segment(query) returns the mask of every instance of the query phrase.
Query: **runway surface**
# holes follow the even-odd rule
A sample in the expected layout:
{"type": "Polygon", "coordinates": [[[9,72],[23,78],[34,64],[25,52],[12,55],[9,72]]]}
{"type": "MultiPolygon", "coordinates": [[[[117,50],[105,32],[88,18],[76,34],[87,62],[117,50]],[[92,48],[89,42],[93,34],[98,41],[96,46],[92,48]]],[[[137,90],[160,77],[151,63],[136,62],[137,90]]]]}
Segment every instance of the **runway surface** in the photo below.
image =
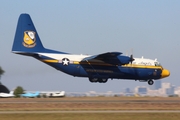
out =
{"type": "Polygon", "coordinates": [[[81,101],[1,101],[0,104],[9,103],[23,104],[26,103],[180,103],[180,101],[174,100],[170,100],[168,101],[164,100],[160,100],[154,101],[156,100],[150,101],[141,101],[143,100],[136,101],[132,100],[134,101],[128,100],[115,101],[111,100],[113,101],[102,101],[104,100],[100,101],[95,101],[97,100],[93,101],[83,101],[79,100],[81,101]]]}
{"type": "Polygon", "coordinates": [[[115,97],[109,98],[108,97],[100,98],[96,97],[98,98],[69,98],[65,97],[67,98],[0,98],[0,104],[7,103],[19,103],[17,104],[26,103],[68,103],[66,102],[73,103],[180,103],[180,98],[171,98],[173,99],[169,98],[144,98],[132,99],[116,98],[115,97]]]}
{"type": "Polygon", "coordinates": [[[0,114],[30,114],[34,113],[32,114],[38,113],[36,114],[42,113],[40,114],[51,113],[180,113],[180,110],[122,110],[114,111],[116,110],[112,111],[114,110],[109,111],[108,109],[108,111],[104,110],[105,111],[0,111],[0,114]]]}

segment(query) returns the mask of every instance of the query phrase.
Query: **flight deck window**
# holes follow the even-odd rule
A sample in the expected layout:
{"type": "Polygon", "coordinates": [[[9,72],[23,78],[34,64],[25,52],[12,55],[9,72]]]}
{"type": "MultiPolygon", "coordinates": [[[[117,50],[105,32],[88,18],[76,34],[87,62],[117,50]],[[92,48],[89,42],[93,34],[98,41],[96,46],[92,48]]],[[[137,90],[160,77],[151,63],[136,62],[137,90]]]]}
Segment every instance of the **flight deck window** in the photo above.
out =
{"type": "Polygon", "coordinates": [[[154,62],[155,66],[161,66],[160,63],[156,62],[154,62]]]}

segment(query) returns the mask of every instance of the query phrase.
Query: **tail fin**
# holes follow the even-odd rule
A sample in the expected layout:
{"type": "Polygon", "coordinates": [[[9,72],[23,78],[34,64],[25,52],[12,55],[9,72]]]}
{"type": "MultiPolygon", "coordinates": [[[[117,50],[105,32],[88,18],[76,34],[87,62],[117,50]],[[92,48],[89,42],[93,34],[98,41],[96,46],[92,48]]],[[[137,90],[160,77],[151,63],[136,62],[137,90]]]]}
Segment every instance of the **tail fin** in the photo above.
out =
{"type": "Polygon", "coordinates": [[[10,94],[12,94],[13,96],[14,92],[15,91],[10,91],[9,95],[10,94]]]}
{"type": "Polygon", "coordinates": [[[39,37],[37,32],[31,19],[29,15],[27,14],[21,14],[19,18],[16,30],[14,41],[12,48],[12,52],[19,53],[28,53],[39,52],[43,52],[45,49],[42,44],[39,37]]]}

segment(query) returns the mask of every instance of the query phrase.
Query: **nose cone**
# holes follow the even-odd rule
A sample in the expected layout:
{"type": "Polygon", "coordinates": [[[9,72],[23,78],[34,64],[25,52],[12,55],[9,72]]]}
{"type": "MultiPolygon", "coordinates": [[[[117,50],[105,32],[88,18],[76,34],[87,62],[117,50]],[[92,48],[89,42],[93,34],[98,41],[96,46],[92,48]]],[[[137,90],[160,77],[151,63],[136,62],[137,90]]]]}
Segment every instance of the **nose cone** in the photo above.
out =
{"type": "Polygon", "coordinates": [[[167,69],[163,69],[161,74],[161,78],[164,78],[169,76],[170,74],[170,73],[167,69]]]}

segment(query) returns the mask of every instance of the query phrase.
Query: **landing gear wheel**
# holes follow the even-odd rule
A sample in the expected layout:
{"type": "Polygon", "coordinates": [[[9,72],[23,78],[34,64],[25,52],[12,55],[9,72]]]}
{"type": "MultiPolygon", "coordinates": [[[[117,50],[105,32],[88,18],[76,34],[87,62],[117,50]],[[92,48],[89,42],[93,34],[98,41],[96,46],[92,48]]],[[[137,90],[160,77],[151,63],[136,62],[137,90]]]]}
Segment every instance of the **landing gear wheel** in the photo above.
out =
{"type": "Polygon", "coordinates": [[[149,85],[153,85],[154,83],[154,81],[153,80],[149,80],[148,83],[149,85]]]}
{"type": "Polygon", "coordinates": [[[106,78],[89,78],[89,81],[93,83],[99,82],[100,83],[105,83],[109,80],[106,78]]]}
{"type": "Polygon", "coordinates": [[[96,78],[89,78],[89,81],[93,83],[98,82],[98,79],[96,78]]]}
{"type": "Polygon", "coordinates": [[[106,83],[108,79],[104,78],[100,79],[98,79],[98,82],[101,83],[106,83]]]}
{"type": "Polygon", "coordinates": [[[106,83],[108,80],[109,79],[103,78],[102,81],[102,83],[106,83]]]}

